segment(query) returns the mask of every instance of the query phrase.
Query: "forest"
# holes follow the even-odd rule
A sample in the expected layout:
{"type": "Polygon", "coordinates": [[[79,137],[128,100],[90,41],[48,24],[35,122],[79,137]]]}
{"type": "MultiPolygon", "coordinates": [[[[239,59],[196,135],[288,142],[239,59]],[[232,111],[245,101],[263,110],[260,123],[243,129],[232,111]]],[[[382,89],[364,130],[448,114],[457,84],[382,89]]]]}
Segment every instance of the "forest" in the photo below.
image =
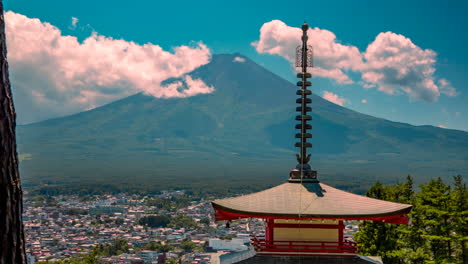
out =
{"type": "Polygon", "coordinates": [[[463,263],[468,263],[468,195],[467,188],[462,176],[458,175],[453,178],[453,184],[447,184],[440,178],[430,180],[426,183],[419,186],[421,188],[415,188],[412,177],[408,175],[406,182],[389,185],[384,185],[379,182],[375,183],[365,194],[369,197],[403,203],[412,204],[413,208],[409,215],[411,221],[409,225],[395,225],[378,222],[363,221],[359,226],[359,231],[354,238],[358,244],[360,254],[371,256],[382,256],[384,263],[389,264],[432,263],[436,264],[463,263]]]}

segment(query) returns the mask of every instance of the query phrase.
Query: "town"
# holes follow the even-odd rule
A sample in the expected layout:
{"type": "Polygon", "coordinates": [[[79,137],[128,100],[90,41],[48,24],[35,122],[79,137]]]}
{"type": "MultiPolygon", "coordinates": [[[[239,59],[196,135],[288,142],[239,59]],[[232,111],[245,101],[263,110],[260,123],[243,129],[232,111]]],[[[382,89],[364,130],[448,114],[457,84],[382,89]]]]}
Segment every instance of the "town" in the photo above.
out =
{"type": "MultiPolygon", "coordinates": [[[[102,253],[94,257],[102,263],[127,263],[131,264],[150,263],[190,263],[197,264],[220,263],[220,259],[235,259],[237,255],[254,255],[254,251],[249,247],[251,234],[263,235],[264,229],[263,221],[255,219],[242,220],[230,222],[214,222],[211,201],[190,196],[182,190],[176,191],[162,191],[157,195],[145,196],[122,194],[78,197],[74,195],[66,196],[62,195],[33,197],[26,196],[23,218],[25,228],[28,263],[52,263],[72,258],[81,259],[98,251],[102,253]]],[[[353,233],[357,231],[357,224],[347,224],[345,236],[352,241],[353,233]]]]}

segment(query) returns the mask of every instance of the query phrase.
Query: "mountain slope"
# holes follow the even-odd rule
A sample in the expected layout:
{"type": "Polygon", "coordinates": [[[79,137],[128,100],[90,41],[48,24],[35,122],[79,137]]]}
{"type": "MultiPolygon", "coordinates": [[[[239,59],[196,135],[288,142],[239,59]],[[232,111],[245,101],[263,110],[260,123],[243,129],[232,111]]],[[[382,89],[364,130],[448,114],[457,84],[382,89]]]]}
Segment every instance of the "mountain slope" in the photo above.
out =
{"type": "MultiPolygon", "coordinates": [[[[19,151],[30,158],[20,163],[25,181],[33,183],[51,181],[63,183],[100,181],[107,182],[116,180],[122,183],[154,183],[177,180],[209,179],[222,182],[237,181],[241,182],[246,178],[270,179],[267,183],[285,180],[289,171],[295,164],[294,133],[295,86],[246,58],[245,62],[235,62],[234,58],[241,55],[215,55],[210,63],[189,74],[194,78],[199,78],[216,89],[213,93],[184,98],[157,99],[140,93],[95,109],[70,116],[18,127],[19,151]]],[[[385,120],[358,113],[331,103],[317,96],[313,96],[313,154],[312,163],[325,181],[364,182],[371,183],[377,179],[391,180],[411,173],[419,179],[436,176],[446,177],[468,172],[468,133],[429,126],[417,126],[385,120]]]]}

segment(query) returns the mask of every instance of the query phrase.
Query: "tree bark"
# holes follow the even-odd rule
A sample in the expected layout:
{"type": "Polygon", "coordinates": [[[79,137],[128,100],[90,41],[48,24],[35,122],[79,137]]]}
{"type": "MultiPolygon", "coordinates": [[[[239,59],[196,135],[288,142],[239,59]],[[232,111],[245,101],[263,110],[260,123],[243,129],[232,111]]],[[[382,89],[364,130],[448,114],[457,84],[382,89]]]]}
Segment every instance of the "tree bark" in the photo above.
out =
{"type": "Polygon", "coordinates": [[[22,221],[22,192],[18,169],[18,159],[17,155],[15,130],[16,122],[15,120],[16,116],[13,104],[8,71],[7,54],[5,33],[5,22],[3,12],[3,2],[0,0],[0,264],[26,264],[24,232],[22,221]]]}

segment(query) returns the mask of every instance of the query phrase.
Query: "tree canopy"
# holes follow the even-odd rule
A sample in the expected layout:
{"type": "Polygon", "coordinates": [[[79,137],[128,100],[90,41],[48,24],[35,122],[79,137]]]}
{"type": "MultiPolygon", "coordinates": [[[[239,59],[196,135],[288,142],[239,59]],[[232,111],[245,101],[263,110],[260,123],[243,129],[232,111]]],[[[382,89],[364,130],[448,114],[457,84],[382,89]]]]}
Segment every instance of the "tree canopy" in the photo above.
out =
{"type": "Polygon", "coordinates": [[[360,231],[356,234],[355,239],[360,245],[360,253],[364,255],[378,255],[383,257],[384,263],[439,263],[443,264],[456,263],[467,263],[468,225],[468,191],[461,175],[454,177],[453,186],[448,185],[440,178],[431,180],[427,183],[420,185],[420,192],[414,192],[412,178],[408,175],[406,182],[393,185],[383,185],[379,182],[373,185],[365,195],[371,197],[396,202],[413,204],[413,208],[409,215],[412,222],[408,225],[394,225],[377,222],[364,221],[360,225],[360,231]]]}
{"type": "Polygon", "coordinates": [[[139,219],[139,224],[155,228],[156,227],[165,227],[170,223],[171,219],[171,218],[166,216],[160,215],[148,215],[150,216],[145,216],[139,219]]]}

